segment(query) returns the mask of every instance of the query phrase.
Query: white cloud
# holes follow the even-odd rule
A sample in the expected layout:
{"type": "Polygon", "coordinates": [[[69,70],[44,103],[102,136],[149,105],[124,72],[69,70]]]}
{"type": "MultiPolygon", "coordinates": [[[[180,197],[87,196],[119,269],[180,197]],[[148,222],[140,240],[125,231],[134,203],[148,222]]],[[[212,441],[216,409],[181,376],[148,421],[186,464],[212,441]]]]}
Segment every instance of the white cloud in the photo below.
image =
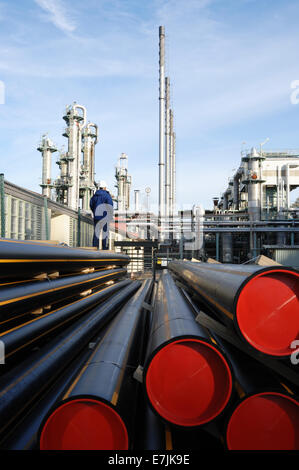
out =
{"type": "Polygon", "coordinates": [[[73,32],[76,28],[74,21],[67,15],[66,10],[64,6],[60,0],[35,0],[35,3],[41,7],[48,15],[47,16],[48,21],[52,22],[56,27],[64,32],[68,33],[73,32]]]}

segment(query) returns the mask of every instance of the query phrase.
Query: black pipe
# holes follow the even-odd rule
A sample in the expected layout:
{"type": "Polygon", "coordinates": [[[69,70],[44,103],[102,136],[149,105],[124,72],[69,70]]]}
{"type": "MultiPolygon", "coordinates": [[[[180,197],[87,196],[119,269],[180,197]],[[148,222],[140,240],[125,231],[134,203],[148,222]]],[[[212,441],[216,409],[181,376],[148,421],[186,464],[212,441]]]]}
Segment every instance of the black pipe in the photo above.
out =
{"type": "Polygon", "coordinates": [[[205,430],[204,427],[193,429],[183,429],[171,426],[169,430],[171,436],[173,448],[177,452],[179,451],[185,453],[189,452],[204,451],[208,449],[212,449],[215,451],[223,449],[223,445],[220,439],[217,438],[205,430]]]}
{"type": "MultiPolygon", "coordinates": [[[[226,436],[226,444],[229,449],[242,450],[268,450],[299,449],[299,404],[296,395],[297,390],[294,385],[284,381],[278,373],[274,372],[263,364],[244,353],[215,333],[210,328],[209,333],[223,352],[229,357],[234,376],[234,391],[233,398],[221,419],[214,423],[215,429],[206,429],[210,432],[216,432],[217,437],[226,436]],[[283,423],[288,425],[283,427],[283,423]]],[[[197,310],[189,296],[182,290],[187,299],[191,304],[196,314],[197,310]]]]}
{"type": "Polygon", "coordinates": [[[84,367],[60,403],[52,409],[41,425],[40,436],[40,449],[45,450],[114,450],[125,450],[133,447],[132,438],[134,434],[135,412],[137,399],[138,383],[132,376],[140,361],[143,320],[143,304],[147,299],[151,286],[151,280],[147,280],[130,301],[126,304],[110,326],[102,341],[96,346],[94,353],[84,367]]]}
{"type": "Polygon", "coordinates": [[[33,450],[38,449],[38,443],[37,434],[43,418],[56,401],[76,376],[81,367],[91,354],[92,350],[87,350],[89,351],[84,350],[83,354],[71,363],[65,372],[58,379],[33,406],[33,409],[19,422],[16,425],[0,444],[0,450],[33,450]]]}
{"type": "Polygon", "coordinates": [[[210,339],[203,328],[196,323],[189,305],[179,290],[170,274],[164,271],[159,281],[154,308],[154,313],[144,371],[144,388],[153,409],[165,420],[178,426],[189,427],[199,426],[210,421],[220,414],[228,404],[232,388],[232,378],[229,364],[218,348],[210,339]]]}
{"type": "Polygon", "coordinates": [[[290,267],[278,266],[264,267],[249,265],[239,265],[198,263],[174,261],[169,264],[169,268],[181,279],[197,292],[206,304],[216,312],[227,325],[234,323],[235,327],[242,339],[246,341],[248,345],[264,354],[276,357],[287,357],[296,352],[291,344],[299,339],[299,272],[290,267]]]}
{"type": "MultiPolygon", "coordinates": [[[[43,419],[57,400],[61,399],[73,381],[84,364],[93,353],[92,344],[91,347],[85,347],[79,355],[69,365],[57,378],[53,384],[49,388],[34,404],[26,416],[16,424],[0,443],[0,449],[9,450],[37,450],[39,445],[38,440],[38,431],[43,419]]],[[[94,340],[95,343],[100,341],[109,325],[100,332],[100,336],[94,340]]]]}
{"type": "Polygon", "coordinates": [[[85,274],[65,277],[52,280],[38,281],[33,281],[20,286],[6,287],[0,288],[0,317],[5,319],[21,312],[27,312],[31,309],[37,308],[57,300],[62,299],[69,295],[87,290],[94,286],[97,286],[111,280],[120,278],[126,274],[126,268],[118,268],[116,269],[102,270],[98,272],[94,272],[90,274],[85,274]]]}
{"type": "Polygon", "coordinates": [[[0,339],[5,345],[5,360],[25,349],[34,345],[39,342],[56,329],[81,316],[97,304],[112,296],[116,292],[129,284],[130,280],[125,280],[117,283],[112,286],[107,287],[99,291],[56,310],[52,311],[47,314],[32,319],[26,323],[13,328],[9,331],[0,334],[0,339]]]}
{"type": "Polygon", "coordinates": [[[91,310],[91,311],[86,319],[80,319],[47,344],[39,351],[33,353],[23,362],[0,377],[0,414],[1,418],[0,433],[3,433],[30,405],[39,396],[47,389],[54,380],[68,365],[88,343],[116,314],[119,309],[128,298],[132,296],[140,286],[140,282],[136,282],[131,283],[103,304],[91,310]]]}
{"type": "Polygon", "coordinates": [[[251,358],[228,343],[217,335],[213,335],[221,348],[230,358],[235,378],[235,388],[239,398],[229,411],[229,416],[225,422],[225,428],[226,444],[229,449],[236,450],[299,450],[299,402],[294,389],[284,383],[280,377],[257,361],[251,358]]]}
{"type": "Polygon", "coordinates": [[[68,272],[89,267],[98,267],[110,265],[117,266],[127,265],[131,259],[126,255],[104,251],[96,251],[73,248],[62,246],[51,246],[36,242],[36,243],[6,239],[0,239],[0,265],[2,268],[0,271],[0,278],[8,278],[10,277],[19,278],[46,272],[56,271],[63,272],[68,272]]]}
{"type": "Polygon", "coordinates": [[[151,409],[149,405],[145,399],[144,394],[140,394],[140,401],[137,414],[138,420],[136,427],[134,443],[134,450],[146,450],[151,451],[158,450],[163,451],[168,450],[172,450],[172,445],[168,445],[171,440],[171,436],[169,436],[167,426],[151,409]]]}
{"type": "MultiPolygon", "coordinates": [[[[139,395],[136,426],[135,427],[134,450],[172,450],[171,440],[171,436],[168,431],[168,426],[154,413],[149,405],[144,393],[140,393],[139,395]]],[[[153,288],[151,296],[151,308],[145,311],[144,317],[145,321],[144,335],[142,341],[141,360],[140,364],[143,368],[144,365],[147,345],[152,322],[152,308],[155,300],[155,296],[157,288],[157,283],[153,281],[153,288]]]]}

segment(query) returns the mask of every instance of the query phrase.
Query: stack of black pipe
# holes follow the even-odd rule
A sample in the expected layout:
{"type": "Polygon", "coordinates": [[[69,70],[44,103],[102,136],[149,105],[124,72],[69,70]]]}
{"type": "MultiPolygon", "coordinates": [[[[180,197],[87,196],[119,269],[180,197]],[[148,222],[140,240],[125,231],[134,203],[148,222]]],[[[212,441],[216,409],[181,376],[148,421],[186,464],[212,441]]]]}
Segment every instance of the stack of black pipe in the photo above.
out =
{"type": "Polygon", "coordinates": [[[0,339],[1,353],[0,376],[0,448],[34,448],[37,444],[36,437],[37,429],[43,416],[59,393],[77,372],[92,352],[92,346],[122,307],[140,287],[140,282],[128,280],[126,266],[129,262],[129,257],[121,254],[15,241],[1,239],[0,244],[0,339]]]}
{"type": "Polygon", "coordinates": [[[290,363],[296,352],[291,343],[297,342],[299,327],[299,273],[292,268],[227,265],[210,265],[206,263],[172,262],[157,280],[132,281],[125,277],[128,257],[110,252],[106,253],[2,240],[0,244],[1,261],[0,310],[0,339],[5,347],[5,364],[0,364],[0,449],[88,450],[195,450],[213,448],[268,450],[299,449],[299,407],[297,395],[299,382],[296,367],[290,363]]]}
{"type": "Polygon", "coordinates": [[[298,392],[299,378],[297,361],[299,346],[299,272],[293,268],[281,266],[262,267],[258,266],[215,264],[180,261],[173,261],[169,267],[179,289],[182,293],[200,324],[206,329],[224,355],[228,358],[233,378],[233,393],[224,413],[214,424],[226,447],[233,450],[299,450],[299,411],[298,392]]]}

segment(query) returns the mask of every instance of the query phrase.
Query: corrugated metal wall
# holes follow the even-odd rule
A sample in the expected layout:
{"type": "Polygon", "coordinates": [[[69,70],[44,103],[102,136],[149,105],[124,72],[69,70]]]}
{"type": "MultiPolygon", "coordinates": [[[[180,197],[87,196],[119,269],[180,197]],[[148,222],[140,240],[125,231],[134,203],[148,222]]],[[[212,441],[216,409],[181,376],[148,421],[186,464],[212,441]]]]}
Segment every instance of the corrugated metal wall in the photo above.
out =
{"type": "MultiPolygon", "coordinates": [[[[5,181],[4,190],[5,237],[8,238],[22,240],[46,240],[46,227],[44,201],[43,196],[32,192],[14,185],[5,181]]],[[[78,213],[48,199],[48,211],[49,233],[51,233],[51,215],[64,214],[69,218],[69,227],[67,239],[69,246],[77,246],[78,242],[78,213]]],[[[87,247],[92,245],[93,229],[93,221],[85,216],[81,216],[80,227],[80,246],[85,246],[87,247]]],[[[2,217],[1,210],[0,205],[0,217],[2,217]]]]}
{"type": "Polygon", "coordinates": [[[274,260],[279,263],[283,265],[295,267],[297,269],[299,269],[299,249],[289,248],[291,249],[275,249],[273,253],[274,260]]]}

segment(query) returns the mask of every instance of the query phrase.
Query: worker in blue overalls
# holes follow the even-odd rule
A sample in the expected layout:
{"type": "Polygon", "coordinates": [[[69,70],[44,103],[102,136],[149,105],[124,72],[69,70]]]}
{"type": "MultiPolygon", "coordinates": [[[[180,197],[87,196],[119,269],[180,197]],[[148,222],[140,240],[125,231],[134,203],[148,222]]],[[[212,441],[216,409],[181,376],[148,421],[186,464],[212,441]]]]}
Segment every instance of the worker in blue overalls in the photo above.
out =
{"type": "Polygon", "coordinates": [[[98,185],[98,189],[95,193],[90,200],[90,208],[93,213],[94,223],[94,227],[93,246],[99,248],[99,236],[102,231],[102,250],[108,250],[109,246],[109,224],[113,217],[113,202],[111,196],[107,190],[107,185],[105,181],[100,181],[98,185]]]}

